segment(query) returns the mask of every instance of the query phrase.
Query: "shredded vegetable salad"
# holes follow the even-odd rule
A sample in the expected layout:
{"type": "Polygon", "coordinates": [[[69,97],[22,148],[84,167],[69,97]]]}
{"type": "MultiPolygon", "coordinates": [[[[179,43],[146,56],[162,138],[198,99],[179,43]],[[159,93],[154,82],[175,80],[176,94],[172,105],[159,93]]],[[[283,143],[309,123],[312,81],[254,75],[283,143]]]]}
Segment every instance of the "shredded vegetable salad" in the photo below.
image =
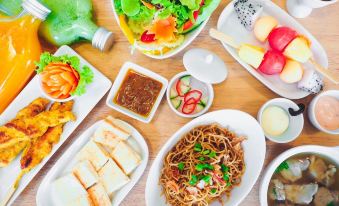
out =
{"type": "Polygon", "coordinates": [[[185,35],[196,28],[212,14],[219,4],[221,0],[114,0],[115,9],[119,17],[120,25],[124,33],[132,44],[133,44],[139,49],[145,52],[149,52],[153,54],[162,54],[167,52],[176,47],[180,46],[184,41],[185,35]]]}

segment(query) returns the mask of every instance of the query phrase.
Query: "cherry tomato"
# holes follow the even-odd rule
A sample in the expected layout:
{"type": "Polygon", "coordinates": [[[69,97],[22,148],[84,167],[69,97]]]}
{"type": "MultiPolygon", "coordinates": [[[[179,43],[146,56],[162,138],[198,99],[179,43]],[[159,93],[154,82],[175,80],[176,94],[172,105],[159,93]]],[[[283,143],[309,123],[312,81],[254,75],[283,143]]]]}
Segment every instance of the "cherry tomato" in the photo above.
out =
{"type": "Polygon", "coordinates": [[[141,36],[140,40],[145,43],[150,43],[155,41],[155,34],[148,34],[148,33],[147,29],[141,36]]]}

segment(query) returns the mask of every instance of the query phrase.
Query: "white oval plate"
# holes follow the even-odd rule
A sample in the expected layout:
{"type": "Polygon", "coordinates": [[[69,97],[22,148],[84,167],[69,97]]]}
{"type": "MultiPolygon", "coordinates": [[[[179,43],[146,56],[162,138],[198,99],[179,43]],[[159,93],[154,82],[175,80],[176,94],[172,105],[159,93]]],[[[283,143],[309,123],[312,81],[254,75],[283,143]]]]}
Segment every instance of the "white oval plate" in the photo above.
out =
{"type": "MultiPolygon", "coordinates": [[[[54,145],[50,154],[44,158],[42,162],[25,175],[23,176],[17,189],[8,203],[8,205],[12,205],[14,201],[52,156],[67,139],[105,94],[109,89],[111,85],[111,81],[68,46],[63,46],[58,49],[54,55],[58,56],[66,54],[79,57],[81,65],[88,65],[95,75],[92,83],[86,87],[87,92],[84,95],[74,98],[74,105],[72,110],[76,117],[76,121],[65,124],[62,134],[58,143],[54,145]]],[[[14,118],[17,112],[26,106],[36,98],[45,96],[41,89],[38,75],[36,75],[27,85],[7,108],[0,116],[0,125],[2,125],[14,118]]],[[[7,193],[14,183],[21,170],[20,167],[20,162],[21,154],[6,167],[0,169],[0,202],[4,198],[7,193]]]]}
{"type": "MultiPolygon", "coordinates": [[[[266,149],[265,138],[263,131],[257,121],[250,115],[241,111],[235,110],[218,110],[220,111],[211,112],[197,118],[188,123],[180,129],[167,141],[158,154],[152,165],[147,179],[145,195],[146,205],[151,206],[157,205],[158,206],[166,206],[165,197],[162,193],[162,189],[159,183],[159,178],[161,174],[161,170],[163,167],[163,160],[166,155],[181,138],[185,134],[193,128],[200,125],[204,125],[214,123],[218,123],[224,127],[227,127],[238,135],[247,136],[247,140],[242,143],[244,151],[246,169],[241,181],[241,184],[233,189],[229,198],[225,203],[226,206],[238,205],[248,194],[259,176],[264,162],[266,149]]],[[[217,200],[210,205],[214,206],[221,205],[217,200]]]]}
{"type": "MultiPolygon", "coordinates": [[[[311,48],[316,62],[326,68],[328,67],[328,58],[325,51],[321,45],[311,33],[307,31],[304,27],[278,6],[269,0],[263,0],[264,6],[263,16],[268,15],[272,16],[278,20],[280,25],[288,26],[296,30],[300,34],[304,35],[311,40],[312,44],[311,48]]],[[[297,83],[291,84],[284,83],[279,77],[278,75],[265,75],[256,71],[255,69],[240,59],[236,50],[223,43],[223,45],[228,52],[250,73],[271,90],[281,96],[290,99],[302,99],[310,94],[297,88],[297,83]]],[[[224,33],[232,36],[237,43],[246,43],[268,47],[267,45],[264,45],[255,38],[252,31],[246,30],[240,23],[234,10],[234,1],[231,1],[221,14],[218,21],[217,28],[224,33]]],[[[313,66],[309,63],[302,65],[306,68],[313,68],[313,66]]]]}
{"type": "MultiPolygon", "coordinates": [[[[139,51],[149,57],[153,58],[154,59],[165,59],[173,56],[177,54],[187,47],[200,33],[203,30],[207,23],[209,19],[209,17],[204,21],[203,21],[199,27],[192,31],[187,34],[183,35],[185,36],[184,42],[179,46],[162,55],[154,55],[142,52],[143,51],[139,51]]],[[[115,18],[120,28],[120,23],[118,15],[115,10],[114,1],[115,0],[111,0],[112,7],[115,18]]]]}
{"type": "MultiPolygon", "coordinates": [[[[76,163],[74,157],[83,147],[90,139],[93,134],[102,120],[94,124],[79,136],[77,140],[72,144],[46,175],[39,187],[36,198],[36,202],[38,206],[47,206],[45,205],[53,206],[51,194],[51,185],[53,181],[62,176],[66,174],[71,172],[76,163]]],[[[132,136],[128,140],[129,145],[133,147],[142,157],[142,161],[140,165],[134,170],[130,176],[131,181],[117,192],[115,194],[112,200],[112,206],[116,206],[120,204],[125,197],[138,181],[142,175],[147,165],[149,154],[148,147],[143,137],[134,127],[127,123],[122,122],[132,129],[132,136]]]]}

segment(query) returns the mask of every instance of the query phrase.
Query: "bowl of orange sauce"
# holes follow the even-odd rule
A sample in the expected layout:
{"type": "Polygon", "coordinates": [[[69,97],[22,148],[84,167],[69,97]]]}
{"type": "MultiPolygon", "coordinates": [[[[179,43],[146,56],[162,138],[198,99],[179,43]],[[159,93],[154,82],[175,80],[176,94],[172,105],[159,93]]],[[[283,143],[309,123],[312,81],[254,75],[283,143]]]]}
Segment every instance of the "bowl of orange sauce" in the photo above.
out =
{"type": "Polygon", "coordinates": [[[323,92],[318,95],[312,100],[308,109],[308,115],[311,122],[317,129],[326,133],[335,135],[339,134],[339,90],[330,90],[323,92]]]}

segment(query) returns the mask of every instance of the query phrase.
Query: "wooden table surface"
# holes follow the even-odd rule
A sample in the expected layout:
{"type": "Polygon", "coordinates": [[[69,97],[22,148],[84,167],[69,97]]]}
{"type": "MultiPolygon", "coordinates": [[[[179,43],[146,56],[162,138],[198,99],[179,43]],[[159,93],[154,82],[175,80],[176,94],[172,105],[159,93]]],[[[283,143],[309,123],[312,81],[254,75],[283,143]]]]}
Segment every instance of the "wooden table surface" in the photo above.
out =
{"type": "MultiPolygon", "coordinates": [[[[243,68],[228,54],[219,41],[213,40],[208,36],[208,29],[216,26],[218,18],[223,9],[230,1],[223,0],[200,35],[185,50],[174,57],[164,60],[153,60],[138,52],[131,56],[129,44],[117,25],[112,12],[110,0],[93,0],[96,17],[98,24],[112,30],[115,36],[115,45],[109,53],[101,53],[86,43],[76,45],[72,47],[113,82],[121,67],[125,61],[131,61],[150,69],[169,79],[179,72],[184,71],[182,60],[183,53],[189,49],[198,47],[209,49],[222,57],[229,70],[229,76],[225,82],[214,86],[215,98],[210,111],[225,109],[237,109],[248,113],[255,117],[260,107],[267,101],[278,96],[258,81],[243,68]]],[[[150,161],[142,178],[126,198],[122,204],[128,206],[140,206],[145,205],[144,194],[145,185],[149,169],[157,153],[175,131],[191,120],[174,115],[164,98],[154,118],[150,124],[144,124],[119,113],[107,107],[105,103],[107,94],[92,111],[58,151],[41,170],[16,201],[13,205],[35,205],[36,192],[44,176],[59,158],[82,132],[94,123],[108,115],[123,119],[137,128],[145,138],[150,150],[150,161]]],[[[330,69],[339,71],[339,3],[331,6],[315,10],[310,17],[298,21],[310,31],[323,45],[329,57],[330,69]]],[[[278,144],[267,141],[267,148],[265,166],[280,153],[290,148],[301,145],[310,144],[329,146],[339,146],[339,136],[330,135],[320,132],[313,127],[305,114],[305,126],[301,136],[296,140],[287,144],[278,144]]],[[[260,177],[251,192],[240,205],[245,206],[254,206],[259,205],[258,192],[260,177]]],[[[332,89],[339,89],[339,87],[326,81],[325,90],[332,89]]],[[[312,96],[296,101],[307,104],[311,101],[312,96]]],[[[285,1],[275,0],[280,6],[284,7],[285,1]]],[[[45,49],[52,50],[56,49],[44,44],[45,49]]]]}

